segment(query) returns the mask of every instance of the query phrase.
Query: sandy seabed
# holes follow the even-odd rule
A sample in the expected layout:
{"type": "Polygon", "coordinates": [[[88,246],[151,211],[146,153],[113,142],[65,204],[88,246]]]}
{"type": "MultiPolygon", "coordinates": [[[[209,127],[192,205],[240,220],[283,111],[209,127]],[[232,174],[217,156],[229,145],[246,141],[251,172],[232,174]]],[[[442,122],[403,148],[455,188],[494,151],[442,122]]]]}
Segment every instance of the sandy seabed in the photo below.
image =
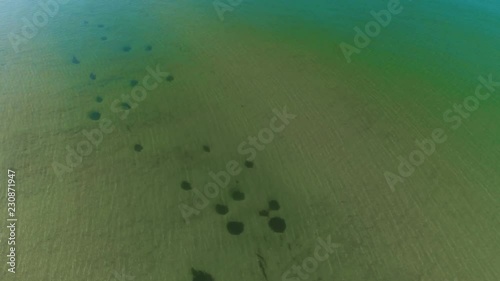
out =
{"type": "MultiPolygon", "coordinates": [[[[415,139],[427,138],[434,128],[447,128],[440,115],[429,113],[429,108],[448,104],[433,84],[413,78],[389,79],[364,65],[347,65],[341,60],[326,61],[312,51],[259,35],[259,31],[227,26],[195,11],[164,12],[170,4],[157,3],[148,8],[123,11],[123,18],[108,16],[113,13],[90,14],[106,5],[84,6],[68,3],[67,11],[54,19],[15,55],[7,42],[2,42],[0,113],[1,124],[1,169],[13,168],[17,173],[18,260],[16,277],[4,269],[1,274],[5,280],[206,280],[219,280],[288,280],[282,276],[297,265],[308,267],[320,240],[331,240],[336,246],[310,272],[303,270],[308,280],[412,280],[498,280],[498,195],[497,152],[476,143],[476,138],[494,139],[494,133],[484,129],[490,126],[487,111],[479,111],[460,130],[454,131],[420,167],[392,191],[384,178],[384,171],[397,172],[398,157],[415,150],[415,139]],[[200,204],[198,195],[213,178],[209,175],[224,170],[234,160],[241,171],[186,223],[179,206],[200,204]],[[251,165],[237,147],[268,127],[279,109],[285,108],[296,117],[257,150],[251,165]],[[158,67],[172,76],[159,81],[138,101],[124,100],[123,95],[132,95],[135,82],[144,87],[144,78],[158,67]],[[72,167],[66,158],[87,138],[84,133],[101,129],[102,141],[72,167]],[[271,217],[280,217],[287,226],[279,225],[270,228],[271,217]],[[400,91],[420,99],[394,99],[400,91]],[[56,162],[67,167],[58,176],[53,167],[56,162]],[[103,132],[102,122],[106,120],[108,132],[103,132]],[[280,207],[268,205],[274,199],[280,207]],[[142,25],[131,24],[142,19],[142,25]]],[[[7,253],[4,228],[0,252],[3,258],[7,253]]],[[[6,203],[4,191],[0,197],[6,203]]]]}

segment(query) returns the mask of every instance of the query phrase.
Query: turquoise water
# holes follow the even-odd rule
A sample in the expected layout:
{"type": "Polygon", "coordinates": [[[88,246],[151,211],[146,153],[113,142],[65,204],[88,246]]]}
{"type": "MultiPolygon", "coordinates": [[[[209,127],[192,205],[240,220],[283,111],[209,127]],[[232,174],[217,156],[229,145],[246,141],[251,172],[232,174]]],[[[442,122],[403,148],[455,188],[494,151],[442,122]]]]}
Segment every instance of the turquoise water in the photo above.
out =
{"type": "MultiPolygon", "coordinates": [[[[395,71],[409,68],[431,79],[445,72],[451,72],[462,79],[476,76],[480,73],[498,72],[500,37],[500,5],[495,1],[460,1],[440,0],[431,2],[415,1],[401,1],[402,13],[393,16],[391,21],[360,55],[355,55],[354,61],[360,63],[369,63],[375,67],[381,65],[395,71]]],[[[272,31],[278,36],[285,36],[292,40],[304,40],[325,52],[341,58],[338,45],[341,41],[352,44],[355,33],[353,29],[356,26],[363,28],[366,23],[373,20],[370,11],[379,11],[387,8],[388,1],[280,1],[244,1],[232,11],[225,14],[226,21],[230,23],[237,22],[267,31],[272,31]]]]}

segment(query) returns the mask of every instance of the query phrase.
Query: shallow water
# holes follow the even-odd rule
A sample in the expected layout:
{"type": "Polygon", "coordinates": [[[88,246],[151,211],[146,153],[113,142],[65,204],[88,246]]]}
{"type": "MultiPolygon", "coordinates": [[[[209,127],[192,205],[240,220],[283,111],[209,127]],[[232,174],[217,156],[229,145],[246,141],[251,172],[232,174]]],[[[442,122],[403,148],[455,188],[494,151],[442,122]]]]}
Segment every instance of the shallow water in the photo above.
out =
{"type": "MultiPolygon", "coordinates": [[[[402,10],[348,63],[339,45],[343,42],[354,45],[355,27],[364,28],[373,18],[370,12],[386,9],[389,1],[237,1],[220,17],[212,1],[68,1],[29,39],[16,46],[9,41],[10,34],[22,35],[23,17],[30,19],[42,9],[31,0],[0,2],[0,68],[1,168],[16,170],[17,186],[16,275],[2,269],[2,280],[315,280],[412,280],[498,280],[499,182],[499,88],[482,84],[478,77],[499,81],[500,7],[493,1],[401,1],[402,10]],[[404,177],[397,167],[415,155],[421,145],[423,161],[404,177]],[[483,85],[480,93],[492,92],[472,109],[477,85],[483,85]],[[402,180],[390,185],[386,172],[401,176],[402,180]],[[332,246],[317,256],[316,249],[331,239],[332,246]],[[453,113],[455,104],[462,104],[466,114],[453,113]],[[225,188],[214,177],[222,178],[230,178],[225,188]]],[[[0,253],[7,262],[7,230],[0,231],[0,253]]],[[[7,194],[1,191],[0,200],[7,202],[7,194]]]]}

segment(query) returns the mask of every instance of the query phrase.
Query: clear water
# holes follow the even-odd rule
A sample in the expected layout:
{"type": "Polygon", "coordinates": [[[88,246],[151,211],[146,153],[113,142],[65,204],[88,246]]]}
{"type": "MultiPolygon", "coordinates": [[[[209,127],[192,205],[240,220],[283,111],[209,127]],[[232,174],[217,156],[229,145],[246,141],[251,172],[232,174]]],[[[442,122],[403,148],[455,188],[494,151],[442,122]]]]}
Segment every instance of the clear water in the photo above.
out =
{"type": "MultiPolygon", "coordinates": [[[[213,280],[235,280],[451,281],[474,280],[495,281],[499,279],[499,218],[500,100],[498,87],[466,117],[445,118],[446,112],[475,93],[480,77],[492,76],[494,81],[500,81],[500,5],[495,1],[401,1],[402,11],[348,63],[339,45],[343,42],[354,45],[355,27],[364,28],[373,18],[370,12],[386,9],[389,1],[326,1],[243,0],[219,17],[212,1],[111,1],[73,0],[59,6],[59,10],[16,51],[8,36],[22,35],[23,17],[30,19],[42,9],[35,1],[1,1],[0,7],[0,168],[16,170],[18,181],[17,274],[2,269],[0,280],[213,280]],[[436,129],[441,129],[448,138],[425,157],[425,162],[391,188],[384,172],[398,174],[399,156],[408,159],[422,141],[432,139],[436,129]],[[213,180],[212,174],[224,170],[234,159],[243,170],[187,220],[180,207],[201,205],[199,196],[213,180]],[[258,135],[284,107],[296,117],[261,149],[255,149],[257,157],[247,164],[249,136],[258,135]],[[110,120],[113,130],[73,167],[68,151],[77,149],[87,132],[102,128],[102,120],[110,120]],[[287,275],[294,267],[315,258],[315,248],[330,237],[334,245],[327,259],[305,275],[287,275]],[[139,101],[123,101],[157,67],[168,74],[139,101]]],[[[6,226],[0,233],[0,257],[8,254],[6,226]]],[[[7,202],[6,192],[0,192],[0,201],[7,202]]]]}

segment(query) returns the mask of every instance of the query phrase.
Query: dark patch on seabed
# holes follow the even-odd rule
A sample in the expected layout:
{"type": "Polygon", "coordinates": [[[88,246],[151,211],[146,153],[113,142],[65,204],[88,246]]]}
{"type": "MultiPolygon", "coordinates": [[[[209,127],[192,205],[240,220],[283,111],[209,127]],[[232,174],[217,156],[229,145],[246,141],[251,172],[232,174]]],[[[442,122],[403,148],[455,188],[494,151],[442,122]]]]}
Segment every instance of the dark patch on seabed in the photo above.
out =
{"type": "Polygon", "coordinates": [[[230,234],[235,235],[240,235],[244,230],[244,224],[241,222],[232,221],[227,223],[227,229],[230,234]]]}
{"type": "Polygon", "coordinates": [[[130,110],[131,108],[131,107],[128,103],[124,102],[119,105],[125,110],[130,110]]]}
{"type": "Polygon", "coordinates": [[[245,198],[245,194],[243,192],[239,191],[234,191],[231,196],[234,199],[232,200],[239,201],[243,201],[245,198]]]}
{"type": "Polygon", "coordinates": [[[184,190],[191,190],[192,188],[191,184],[187,181],[182,181],[181,184],[181,188],[184,190]]]}
{"type": "Polygon", "coordinates": [[[254,166],[254,162],[247,160],[244,162],[244,165],[248,168],[253,168],[254,166]]]}
{"type": "Polygon", "coordinates": [[[227,214],[229,210],[227,206],[226,205],[218,204],[217,204],[215,208],[217,213],[221,215],[223,215],[227,214]]]}
{"type": "Polygon", "coordinates": [[[274,217],[270,219],[268,223],[269,227],[275,232],[278,233],[282,233],[285,231],[286,227],[286,223],[284,219],[280,217],[274,217]]]}
{"type": "Polygon", "coordinates": [[[193,268],[191,268],[191,272],[193,276],[193,277],[192,281],[214,281],[213,277],[209,274],[205,272],[200,270],[196,270],[193,268]]]}
{"type": "Polygon", "coordinates": [[[269,204],[269,209],[272,210],[279,210],[280,208],[280,206],[277,200],[270,200],[268,206],[269,204]]]}
{"type": "Polygon", "coordinates": [[[137,152],[141,152],[143,150],[143,146],[139,144],[135,144],[134,146],[134,150],[137,152]]]}
{"type": "Polygon", "coordinates": [[[89,114],[89,118],[92,120],[96,121],[100,119],[101,115],[98,111],[91,111],[89,114]]]}

